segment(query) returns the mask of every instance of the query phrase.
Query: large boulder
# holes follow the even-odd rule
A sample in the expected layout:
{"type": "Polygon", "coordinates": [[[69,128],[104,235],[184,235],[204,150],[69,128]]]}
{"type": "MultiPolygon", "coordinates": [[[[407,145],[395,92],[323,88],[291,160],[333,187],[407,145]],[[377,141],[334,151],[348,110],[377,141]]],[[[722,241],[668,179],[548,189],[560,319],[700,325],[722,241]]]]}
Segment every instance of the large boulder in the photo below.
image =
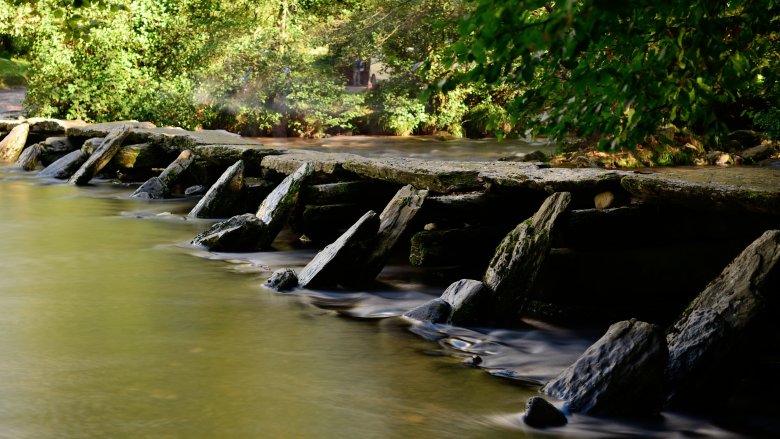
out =
{"type": "Polygon", "coordinates": [[[306,180],[313,172],[313,167],[308,163],[304,163],[293,173],[289,175],[264,199],[255,215],[265,224],[265,232],[259,243],[260,248],[265,248],[270,246],[283,227],[298,199],[299,192],[306,180]]]}
{"type": "Polygon", "coordinates": [[[50,177],[64,180],[70,178],[82,165],[89,157],[89,155],[80,149],[71,152],[59,159],[55,161],[41,171],[39,175],[45,177],[50,177]]]}
{"type": "Polygon", "coordinates": [[[45,148],[40,144],[35,144],[24,149],[14,165],[27,171],[32,171],[37,167],[41,160],[45,148]]]}
{"type": "Polygon", "coordinates": [[[240,252],[256,250],[258,242],[263,234],[264,225],[254,214],[245,214],[235,216],[225,221],[215,224],[208,230],[198,235],[193,239],[192,244],[206,247],[210,250],[215,251],[240,252]]]}
{"type": "Polygon", "coordinates": [[[373,280],[383,269],[392,250],[407,227],[419,210],[428,194],[428,190],[417,190],[410,184],[400,189],[379,216],[380,225],[376,240],[368,254],[360,262],[360,269],[356,271],[356,281],[365,282],[373,280]]]}
{"type": "Polygon", "coordinates": [[[572,412],[594,415],[609,416],[650,416],[658,413],[664,403],[665,391],[664,369],[668,359],[668,353],[663,334],[655,325],[635,320],[614,323],[604,336],[591,346],[569,367],[542,389],[543,393],[566,401],[566,407],[572,412]]]}
{"type": "Polygon", "coordinates": [[[766,312],[769,295],[777,296],[780,286],[780,229],[766,232],[739,254],[697,297],[669,330],[667,336],[670,358],[666,372],[670,387],[669,398],[672,402],[690,397],[700,389],[707,386],[718,386],[722,376],[727,374],[734,354],[747,339],[750,329],[766,312]]]}
{"type": "Polygon", "coordinates": [[[368,250],[369,246],[374,242],[380,224],[377,213],[370,211],[365,214],[351,227],[336,240],[321,251],[302,269],[298,276],[300,287],[331,287],[344,282],[349,283],[349,277],[354,275],[354,269],[368,250]]]}
{"type": "Polygon", "coordinates": [[[108,163],[121,147],[123,142],[130,132],[129,128],[125,126],[119,126],[110,132],[106,137],[102,144],[98,147],[81,167],[73,174],[69,180],[69,184],[82,185],[86,185],[108,163]]]}
{"type": "Polygon", "coordinates": [[[244,162],[239,160],[224,171],[220,178],[215,182],[204,196],[189,213],[188,216],[194,218],[216,218],[229,216],[236,212],[236,207],[239,203],[244,183],[244,162]]]}
{"type": "Polygon", "coordinates": [[[557,220],[561,213],[565,211],[571,200],[571,193],[559,192],[548,197],[533,217],[521,223],[504,238],[498,247],[482,280],[494,293],[494,303],[496,307],[496,316],[500,319],[510,319],[521,313],[530,293],[537,275],[551,248],[551,235],[557,220]]]}
{"type": "Polygon", "coordinates": [[[148,180],[133,193],[131,197],[141,198],[158,199],[166,198],[170,196],[172,188],[179,178],[182,173],[187,170],[190,165],[194,160],[194,156],[191,151],[185,150],[171,163],[165,168],[159,176],[153,177],[148,180]]]}
{"type": "Polygon", "coordinates": [[[29,124],[25,123],[21,123],[13,128],[5,138],[0,141],[0,161],[14,162],[17,160],[25,146],[29,131],[29,124]]]}

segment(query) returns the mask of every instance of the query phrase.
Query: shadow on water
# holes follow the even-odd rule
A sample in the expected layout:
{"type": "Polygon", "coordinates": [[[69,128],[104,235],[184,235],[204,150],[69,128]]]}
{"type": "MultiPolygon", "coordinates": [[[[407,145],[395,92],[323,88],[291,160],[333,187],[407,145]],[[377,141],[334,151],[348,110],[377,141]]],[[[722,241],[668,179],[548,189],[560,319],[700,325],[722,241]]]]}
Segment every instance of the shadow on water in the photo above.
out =
{"type": "Polygon", "coordinates": [[[559,373],[602,334],[603,330],[571,330],[529,321],[524,329],[468,328],[412,323],[397,316],[441,293],[441,286],[427,283],[421,270],[401,265],[388,266],[376,287],[365,291],[330,291],[299,289],[280,295],[261,285],[279,267],[302,268],[317,251],[298,243],[294,234],[285,230],[275,243],[276,251],[248,253],[212,253],[190,246],[188,240],[214,222],[185,218],[195,200],[152,202],[129,199],[132,188],[105,183],[79,189],[0,169],[0,249],[5,261],[0,270],[0,305],[6,311],[0,321],[0,430],[12,437],[362,437],[736,437],[706,421],[668,412],[654,421],[620,421],[573,415],[567,427],[545,430],[528,429],[520,419],[525,402],[547,380],[559,373]],[[483,360],[477,369],[466,362],[476,354],[483,360]]]}

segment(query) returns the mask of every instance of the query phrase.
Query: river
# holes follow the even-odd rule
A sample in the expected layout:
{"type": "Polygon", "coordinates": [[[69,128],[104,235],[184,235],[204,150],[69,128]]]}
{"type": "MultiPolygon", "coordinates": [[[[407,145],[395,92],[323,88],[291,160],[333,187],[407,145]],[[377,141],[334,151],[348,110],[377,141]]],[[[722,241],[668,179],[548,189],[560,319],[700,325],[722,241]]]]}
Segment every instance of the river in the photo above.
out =
{"type": "MultiPolygon", "coordinates": [[[[212,223],[184,218],[195,199],[152,203],[128,198],[132,188],[104,181],[84,189],[36,179],[34,175],[0,167],[0,374],[0,437],[17,438],[229,437],[242,438],[352,438],[541,437],[519,421],[527,398],[536,395],[535,384],[550,378],[572,362],[604,330],[572,331],[537,324],[522,330],[464,329],[439,326],[411,326],[400,318],[381,318],[396,315],[440,293],[440,286],[424,284],[419,273],[403,265],[389,266],[382,275],[383,286],[376,291],[338,292],[300,290],[292,294],[273,293],[261,285],[276,267],[301,268],[317,250],[300,246],[288,232],[275,242],[276,251],[242,254],[212,254],[188,246],[189,239],[212,223]],[[475,353],[483,356],[485,369],[466,367],[462,361],[475,353]],[[488,372],[520,378],[511,380],[494,377],[488,372]]],[[[546,433],[542,437],[680,437],[689,435],[734,437],[707,422],[669,413],[647,424],[572,416],[569,426],[546,433]]]]}

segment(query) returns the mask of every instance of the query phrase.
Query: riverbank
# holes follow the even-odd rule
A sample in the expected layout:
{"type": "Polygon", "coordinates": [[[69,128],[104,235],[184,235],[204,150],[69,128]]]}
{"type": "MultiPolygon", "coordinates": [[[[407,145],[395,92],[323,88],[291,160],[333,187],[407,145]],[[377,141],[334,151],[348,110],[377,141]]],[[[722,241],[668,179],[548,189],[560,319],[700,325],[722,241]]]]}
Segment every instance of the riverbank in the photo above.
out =
{"type": "MultiPolygon", "coordinates": [[[[372,251],[352,261],[372,261],[365,271],[343,264],[330,270],[329,288],[354,282],[388,262],[404,256],[442,286],[466,278],[483,279],[493,292],[512,291],[520,285],[529,294],[516,306],[503,308],[500,317],[481,310],[475,324],[522,325],[525,318],[604,327],[616,321],[637,317],[664,327],[671,325],[712,279],[764,231],[779,227],[780,176],[771,168],[745,168],[741,179],[720,168],[695,168],[668,174],[586,169],[551,168],[542,163],[438,161],[398,157],[373,158],[351,154],[263,147],[260,143],[223,132],[162,129],[141,122],[92,125],[30,119],[29,124],[15,123],[42,141],[19,150],[30,150],[42,165],[54,166],[51,155],[77,154],[87,162],[64,177],[79,186],[100,175],[125,183],[147,181],[134,195],[143,198],[178,198],[206,193],[187,217],[225,218],[238,214],[264,230],[278,221],[306,243],[318,248],[339,241],[355,252],[372,251]],[[516,254],[515,246],[531,236],[534,246],[530,276],[509,275],[510,285],[488,279],[488,274],[502,248],[516,254]],[[360,223],[371,224],[370,210],[381,211],[374,230],[360,223]],[[555,199],[556,213],[546,214],[547,199],[555,199]],[[86,175],[89,160],[104,166],[86,175]],[[350,229],[361,245],[351,245],[350,229]],[[518,240],[508,238],[521,227],[518,240]],[[373,248],[387,248],[375,256],[373,248]]],[[[518,382],[543,384],[523,370],[496,370],[496,364],[479,356],[475,363],[518,382]]],[[[259,245],[245,235],[237,241],[247,251],[273,248],[274,234],[259,245]]],[[[310,287],[293,285],[294,291],[318,291],[310,287]]],[[[310,263],[298,274],[311,272],[310,263]]],[[[388,316],[380,312],[362,317],[388,316]]],[[[373,285],[371,276],[362,285],[373,285]]]]}

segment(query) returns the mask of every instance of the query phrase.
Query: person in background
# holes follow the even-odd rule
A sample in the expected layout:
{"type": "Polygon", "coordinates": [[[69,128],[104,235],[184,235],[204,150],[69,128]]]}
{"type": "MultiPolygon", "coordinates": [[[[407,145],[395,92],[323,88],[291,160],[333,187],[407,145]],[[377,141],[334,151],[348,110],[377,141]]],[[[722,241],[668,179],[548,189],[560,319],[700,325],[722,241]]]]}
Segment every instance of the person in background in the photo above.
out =
{"type": "Polygon", "coordinates": [[[362,70],[363,72],[365,64],[362,59],[358,59],[354,64],[353,69],[353,86],[360,86],[362,81],[361,80],[362,70]]]}

